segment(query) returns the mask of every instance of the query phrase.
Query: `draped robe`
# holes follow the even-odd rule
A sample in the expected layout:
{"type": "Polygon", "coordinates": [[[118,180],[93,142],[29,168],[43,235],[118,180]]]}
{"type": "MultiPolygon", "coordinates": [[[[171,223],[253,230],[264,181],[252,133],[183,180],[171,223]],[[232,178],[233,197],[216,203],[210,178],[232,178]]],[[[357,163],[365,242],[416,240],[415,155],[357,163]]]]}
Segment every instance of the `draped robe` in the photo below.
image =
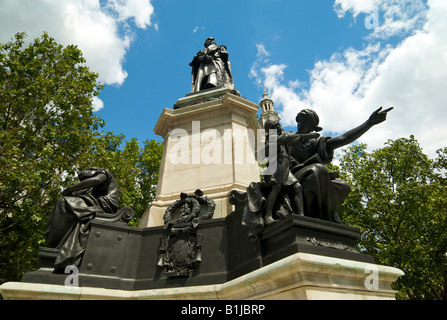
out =
{"type": "Polygon", "coordinates": [[[118,186],[116,181],[112,175],[106,170],[102,169],[98,169],[96,175],[102,173],[107,176],[106,181],[92,188],[76,191],[71,196],[63,196],[58,199],[48,221],[47,233],[47,246],[61,249],[55,263],[55,267],[63,267],[69,265],[79,265],[86,246],[90,228],[90,224],[96,213],[115,213],[118,209],[118,186]]]}
{"type": "Polygon", "coordinates": [[[204,89],[214,87],[226,87],[234,89],[234,84],[231,69],[231,65],[228,57],[228,53],[224,45],[211,44],[206,48],[198,52],[190,64],[192,68],[192,79],[191,92],[197,92],[204,89]]]}
{"type": "Polygon", "coordinates": [[[327,153],[326,142],[331,137],[322,137],[320,138],[298,143],[291,146],[290,150],[292,158],[296,161],[295,165],[291,169],[294,175],[301,183],[303,189],[304,215],[328,221],[342,223],[336,211],[346,198],[350,191],[350,188],[348,183],[338,178],[338,174],[329,172],[324,165],[331,162],[333,158],[333,152],[327,153]]]}

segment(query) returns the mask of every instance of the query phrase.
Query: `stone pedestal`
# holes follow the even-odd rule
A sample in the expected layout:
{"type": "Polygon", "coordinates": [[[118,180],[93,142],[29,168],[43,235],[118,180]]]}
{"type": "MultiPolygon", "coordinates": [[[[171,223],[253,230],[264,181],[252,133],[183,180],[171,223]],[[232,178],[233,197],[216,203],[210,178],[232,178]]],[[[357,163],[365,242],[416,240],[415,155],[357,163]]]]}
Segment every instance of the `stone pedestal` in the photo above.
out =
{"type": "Polygon", "coordinates": [[[214,218],[225,218],[232,210],[231,206],[228,201],[228,194],[233,190],[244,190],[251,182],[260,180],[258,165],[255,159],[255,139],[258,127],[256,115],[259,106],[239,96],[229,89],[224,88],[206,91],[188,95],[178,101],[173,109],[164,109],[154,129],[155,133],[164,139],[163,150],[156,197],[151,206],[143,216],[140,226],[146,227],[163,225],[163,216],[167,207],[179,198],[181,192],[192,193],[197,189],[201,189],[205,195],[213,199],[216,205],[214,218]]]}
{"type": "Polygon", "coordinates": [[[6,283],[0,287],[1,294],[6,299],[68,299],[72,300],[95,299],[158,300],[196,300],[237,300],[241,299],[256,300],[372,300],[395,299],[395,292],[390,286],[403,272],[395,268],[387,267],[369,263],[303,253],[297,253],[222,284],[130,291],[88,287],[71,287],[60,285],[16,282],[6,283]]]}
{"type": "Polygon", "coordinates": [[[57,254],[57,249],[41,248],[39,252],[40,269],[24,274],[21,283],[6,283],[0,287],[4,299],[246,299],[393,299],[395,294],[390,285],[403,273],[398,269],[377,265],[372,257],[355,251],[355,246],[360,234],[358,229],[312,218],[290,215],[274,225],[266,227],[255,241],[248,241],[248,230],[241,225],[242,212],[233,212],[225,218],[200,221],[193,235],[186,234],[191,223],[177,223],[170,227],[162,226],[143,228],[133,228],[121,223],[93,220],[87,245],[81,264],[77,270],[75,287],[65,286],[72,271],[54,269],[53,264],[57,254]],[[163,256],[162,241],[169,234],[181,241],[195,237],[200,238],[200,258],[198,263],[188,265],[183,276],[171,276],[168,269],[159,263],[163,256]],[[175,228],[177,233],[170,233],[175,228]]]}

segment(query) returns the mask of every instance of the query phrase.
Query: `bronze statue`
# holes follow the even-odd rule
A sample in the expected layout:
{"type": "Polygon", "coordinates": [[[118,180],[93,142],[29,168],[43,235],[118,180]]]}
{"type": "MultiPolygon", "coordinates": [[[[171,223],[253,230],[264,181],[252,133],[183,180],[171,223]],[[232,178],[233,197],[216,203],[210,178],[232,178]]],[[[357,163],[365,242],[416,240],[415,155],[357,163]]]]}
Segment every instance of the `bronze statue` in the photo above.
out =
{"type": "Polygon", "coordinates": [[[243,217],[243,224],[251,229],[249,237],[254,238],[263,229],[264,225],[271,225],[278,221],[276,218],[280,218],[292,213],[302,216],[304,215],[302,193],[302,187],[298,180],[292,173],[290,169],[292,166],[289,147],[301,141],[305,141],[319,137],[319,133],[285,133],[278,120],[269,120],[264,123],[264,128],[267,132],[265,144],[266,151],[270,163],[276,162],[276,169],[273,174],[264,174],[260,183],[251,183],[247,189],[247,201],[246,210],[243,217]],[[271,146],[272,143],[277,143],[276,152],[271,146]]]}
{"type": "MultiPolygon", "coordinates": [[[[301,141],[291,146],[291,156],[296,161],[295,165],[291,169],[294,175],[300,182],[303,188],[303,198],[304,214],[308,216],[334,222],[342,223],[336,212],[351,190],[348,183],[338,178],[338,173],[330,173],[324,165],[332,161],[335,149],[342,147],[355,141],[372,127],[386,120],[387,113],[393,109],[393,107],[383,111],[379,107],[369,118],[366,122],[338,137],[333,138],[329,137],[323,137],[306,141],[301,141]]],[[[309,109],[305,109],[298,113],[296,120],[298,125],[298,129],[297,133],[304,134],[321,131],[323,129],[318,126],[319,122],[319,118],[315,111],[309,109]]]]}
{"type": "Polygon", "coordinates": [[[198,92],[205,89],[216,87],[222,87],[234,89],[234,83],[230,63],[226,46],[217,44],[212,36],[206,39],[205,44],[204,43],[205,48],[198,52],[197,54],[189,65],[192,67],[192,80],[191,93],[198,92]]]}
{"type": "Polygon", "coordinates": [[[55,263],[55,267],[63,267],[69,265],[79,265],[88,238],[90,223],[97,213],[101,213],[112,214],[117,212],[119,208],[118,203],[118,186],[116,181],[108,170],[97,168],[89,168],[80,172],[78,176],[80,182],[71,186],[63,190],[49,218],[46,234],[47,247],[61,249],[55,263]]]}
{"type": "MultiPolygon", "coordinates": [[[[265,224],[268,225],[272,224],[276,221],[273,217],[273,212],[274,206],[282,189],[292,189],[292,203],[294,206],[294,212],[299,215],[304,215],[302,196],[302,187],[297,179],[290,170],[292,161],[290,154],[289,145],[297,143],[300,141],[316,138],[320,135],[316,133],[297,134],[284,132],[280,124],[279,120],[267,120],[264,127],[267,132],[266,141],[268,148],[270,139],[275,139],[277,144],[277,150],[276,154],[269,154],[269,161],[276,161],[277,165],[275,173],[272,175],[263,175],[263,182],[267,185],[271,187],[271,189],[267,199],[265,218],[265,224]],[[269,134],[270,130],[274,130],[269,134]]],[[[281,216],[281,210],[277,213],[281,216]]]]}
{"type": "Polygon", "coordinates": [[[338,137],[322,137],[317,133],[323,129],[319,125],[319,118],[316,112],[307,108],[298,113],[296,120],[298,124],[297,133],[287,133],[283,131],[278,120],[267,120],[264,126],[265,129],[270,131],[270,137],[267,138],[265,147],[268,153],[271,141],[276,141],[277,147],[277,154],[269,154],[268,160],[276,163],[276,171],[272,174],[264,175],[260,182],[254,182],[249,185],[245,193],[233,192],[232,196],[237,210],[243,210],[242,224],[249,228],[249,239],[255,240],[265,225],[269,225],[290,214],[311,217],[327,221],[342,223],[336,211],[344,201],[350,191],[348,183],[338,178],[338,173],[329,172],[325,165],[332,161],[335,149],[348,144],[356,140],[373,126],[385,121],[387,114],[392,108],[382,111],[382,107],[373,113],[366,122],[338,137]]]}

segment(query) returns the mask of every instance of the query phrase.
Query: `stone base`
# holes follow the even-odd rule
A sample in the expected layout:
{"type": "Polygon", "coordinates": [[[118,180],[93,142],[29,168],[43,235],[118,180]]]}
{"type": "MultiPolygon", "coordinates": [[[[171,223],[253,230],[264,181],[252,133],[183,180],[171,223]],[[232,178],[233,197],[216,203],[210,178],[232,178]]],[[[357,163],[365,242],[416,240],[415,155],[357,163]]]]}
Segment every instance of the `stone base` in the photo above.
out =
{"type": "MultiPolygon", "coordinates": [[[[317,219],[292,215],[284,218],[274,225],[266,227],[255,241],[248,241],[248,229],[242,226],[242,212],[234,212],[225,218],[205,220],[201,220],[194,232],[190,234],[191,223],[179,223],[175,225],[144,228],[133,228],[124,224],[93,220],[87,245],[79,269],[79,285],[83,287],[96,287],[123,290],[142,290],[222,284],[294,254],[304,253],[375,264],[374,259],[370,256],[357,252],[355,247],[360,235],[358,229],[317,219]],[[179,252],[180,256],[175,257],[174,245],[178,242],[183,244],[179,252]],[[179,276],[171,276],[171,271],[180,272],[179,276]],[[195,257],[190,262],[188,257],[195,257]]],[[[67,276],[64,271],[53,267],[58,251],[50,248],[39,248],[39,270],[25,273],[21,282],[63,285],[67,276]]]]}
{"type": "Polygon", "coordinates": [[[76,287],[65,287],[68,278],[73,279],[72,270],[54,269],[54,263],[59,250],[50,248],[39,248],[39,270],[24,273],[21,283],[7,283],[0,288],[5,298],[18,299],[32,298],[57,299],[365,299],[394,298],[391,283],[403,274],[400,270],[377,265],[371,256],[357,252],[355,247],[360,235],[359,229],[313,218],[291,215],[264,229],[254,241],[248,241],[248,229],[242,226],[242,212],[235,211],[225,218],[202,220],[196,225],[189,222],[146,228],[136,228],[121,224],[93,219],[87,245],[80,265],[76,271],[76,287]]]}
{"type": "Polygon", "coordinates": [[[0,291],[4,299],[69,299],[76,300],[93,299],[160,300],[237,300],[241,299],[258,300],[271,300],[275,299],[288,300],[370,300],[395,299],[396,292],[392,290],[391,284],[404,273],[398,269],[369,263],[303,253],[297,253],[232,280],[222,284],[132,291],[85,287],[71,287],[60,285],[9,282],[2,285],[0,291]]]}
{"type": "Polygon", "coordinates": [[[223,97],[227,93],[231,93],[235,95],[240,97],[240,93],[236,90],[228,88],[212,88],[201,90],[200,92],[190,93],[184,97],[179,99],[173,107],[173,110],[186,107],[201,103],[218,99],[223,97]]]}
{"type": "Polygon", "coordinates": [[[204,90],[179,99],[174,109],[165,108],[159,118],[154,128],[154,132],[163,138],[163,150],[157,188],[157,194],[150,208],[146,210],[140,222],[140,227],[152,227],[164,225],[163,216],[167,207],[179,198],[181,192],[189,194],[200,188],[206,196],[212,198],[216,204],[214,218],[224,218],[231,213],[232,208],[228,201],[229,194],[233,190],[245,191],[247,186],[252,182],[260,179],[258,163],[255,159],[256,139],[258,125],[256,115],[260,106],[243,98],[232,89],[218,88],[210,90],[204,90]]]}

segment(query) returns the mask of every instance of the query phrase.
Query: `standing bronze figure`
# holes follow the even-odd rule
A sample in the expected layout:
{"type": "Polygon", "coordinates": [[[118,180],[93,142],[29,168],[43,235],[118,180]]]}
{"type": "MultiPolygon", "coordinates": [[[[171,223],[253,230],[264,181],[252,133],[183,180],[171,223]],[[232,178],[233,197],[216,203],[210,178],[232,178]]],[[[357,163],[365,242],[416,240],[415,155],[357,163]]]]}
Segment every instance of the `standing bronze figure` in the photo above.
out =
{"type": "Polygon", "coordinates": [[[189,65],[192,67],[192,79],[191,94],[205,89],[217,87],[222,87],[234,89],[234,83],[231,68],[231,66],[226,46],[217,44],[212,36],[206,39],[205,44],[204,43],[205,48],[197,53],[197,54],[189,65]]]}

